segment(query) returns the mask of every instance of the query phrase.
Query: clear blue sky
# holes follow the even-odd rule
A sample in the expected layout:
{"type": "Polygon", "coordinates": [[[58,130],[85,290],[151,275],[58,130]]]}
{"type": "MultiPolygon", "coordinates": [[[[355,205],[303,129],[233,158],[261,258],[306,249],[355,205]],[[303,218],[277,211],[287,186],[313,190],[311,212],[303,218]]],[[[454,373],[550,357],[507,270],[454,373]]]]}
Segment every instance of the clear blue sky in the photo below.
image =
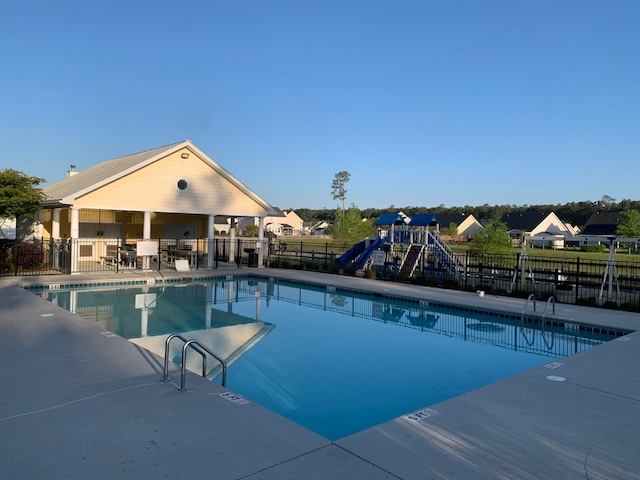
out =
{"type": "Polygon", "coordinates": [[[605,194],[617,199],[640,199],[640,0],[421,0],[411,1],[289,0],[148,0],[58,1],[2,0],[0,4],[0,168],[14,168],[52,183],[63,178],[71,163],[81,170],[108,159],[188,139],[270,203],[281,208],[335,208],[339,202],[331,198],[331,184],[337,171],[350,172],[346,202],[361,207],[528,205],[598,200],[605,194]]]}

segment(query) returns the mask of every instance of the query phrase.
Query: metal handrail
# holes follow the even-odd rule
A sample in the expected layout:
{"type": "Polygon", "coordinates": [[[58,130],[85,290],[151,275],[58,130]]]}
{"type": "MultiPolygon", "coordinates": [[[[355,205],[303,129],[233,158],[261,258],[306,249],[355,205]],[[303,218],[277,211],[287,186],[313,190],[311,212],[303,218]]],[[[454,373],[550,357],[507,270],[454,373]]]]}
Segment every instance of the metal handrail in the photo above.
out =
{"type": "MultiPolygon", "coordinates": [[[[163,382],[167,382],[169,378],[168,374],[169,366],[169,346],[172,339],[177,338],[181,340],[185,343],[189,342],[186,338],[179,334],[172,334],[167,337],[165,342],[164,365],[164,369],[163,382]]],[[[206,355],[203,351],[199,349],[194,345],[192,348],[198,352],[203,358],[203,364],[202,377],[206,376],[206,355]]],[[[182,363],[184,366],[184,353],[182,359],[182,363]]]]}
{"type": "MultiPolygon", "coordinates": [[[[195,344],[196,345],[220,362],[222,366],[222,386],[226,386],[226,379],[227,365],[225,361],[216,355],[195,339],[193,339],[188,341],[183,345],[182,350],[181,380],[180,391],[186,390],[185,384],[186,370],[186,357],[187,351],[190,346],[198,351],[195,347],[191,345],[195,344]]],[[[203,377],[205,377],[206,373],[203,366],[203,377]]],[[[202,364],[206,366],[206,361],[202,364]]]]}
{"type": "Polygon", "coordinates": [[[529,295],[527,299],[523,309],[521,313],[521,318],[523,322],[524,320],[524,315],[527,307],[531,299],[532,300],[533,298],[533,310],[536,311],[536,304],[535,293],[534,295],[533,293],[529,295]]]}
{"type": "Polygon", "coordinates": [[[547,307],[548,308],[550,303],[552,303],[552,312],[555,316],[555,300],[553,296],[550,296],[547,301],[542,315],[542,317],[543,321],[547,311],[547,307]]]}

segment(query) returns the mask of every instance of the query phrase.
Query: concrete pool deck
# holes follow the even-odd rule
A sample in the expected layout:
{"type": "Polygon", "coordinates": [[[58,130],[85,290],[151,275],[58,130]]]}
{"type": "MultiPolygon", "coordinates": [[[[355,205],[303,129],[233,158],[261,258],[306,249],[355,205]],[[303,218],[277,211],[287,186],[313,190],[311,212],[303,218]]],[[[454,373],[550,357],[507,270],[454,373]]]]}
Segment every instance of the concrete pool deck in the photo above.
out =
{"type": "MultiPolygon", "coordinates": [[[[100,281],[124,281],[141,278],[139,272],[97,276],[0,277],[0,385],[0,470],[5,478],[173,479],[192,478],[239,479],[446,479],[455,478],[552,479],[567,478],[612,479],[639,478],[640,464],[640,335],[633,333],[558,361],[554,369],[539,367],[435,405],[425,405],[425,417],[419,422],[402,417],[333,442],[254,403],[238,404],[220,395],[229,390],[189,373],[187,393],[176,390],[177,367],[172,366],[172,383],[162,383],[162,359],[134,344],[37,297],[19,286],[100,281]],[[546,377],[563,377],[565,381],[551,381],[546,377]]],[[[525,300],[454,291],[301,271],[244,268],[183,273],[163,271],[164,277],[204,277],[231,274],[251,274],[429,300],[520,314],[525,300]]],[[[558,304],[554,315],[547,313],[547,318],[634,332],[640,329],[640,314],[558,304]]],[[[538,314],[545,304],[538,299],[538,314]]]]}

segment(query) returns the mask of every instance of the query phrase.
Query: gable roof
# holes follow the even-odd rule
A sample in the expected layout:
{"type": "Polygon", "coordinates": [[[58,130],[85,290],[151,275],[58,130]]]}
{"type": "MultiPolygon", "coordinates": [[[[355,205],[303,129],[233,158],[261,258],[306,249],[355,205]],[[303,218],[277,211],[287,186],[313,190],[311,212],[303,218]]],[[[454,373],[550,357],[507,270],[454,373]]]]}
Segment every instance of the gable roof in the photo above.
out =
{"type": "Polygon", "coordinates": [[[219,175],[232,184],[263,208],[270,215],[279,215],[279,211],[256,194],[225,169],[199,149],[189,140],[184,141],[105,161],[44,188],[43,192],[47,197],[42,206],[66,206],[73,205],[76,199],[134,172],[181,149],[186,148],[208,165],[219,175]]]}
{"type": "Polygon", "coordinates": [[[616,231],[620,221],[620,212],[611,212],[606,211],[602,212],[596,212],[588,219],[580,233],[581,236],[590,235],[598,235],[615,236],[616,231]]]}
{"type": "Polygon", "coordinates": [[[517,230],[523,232],[531,232],[550,214],[541,212],[511,212],[502,216],[500,222],[506,224],[509,231],[517,230]]]}

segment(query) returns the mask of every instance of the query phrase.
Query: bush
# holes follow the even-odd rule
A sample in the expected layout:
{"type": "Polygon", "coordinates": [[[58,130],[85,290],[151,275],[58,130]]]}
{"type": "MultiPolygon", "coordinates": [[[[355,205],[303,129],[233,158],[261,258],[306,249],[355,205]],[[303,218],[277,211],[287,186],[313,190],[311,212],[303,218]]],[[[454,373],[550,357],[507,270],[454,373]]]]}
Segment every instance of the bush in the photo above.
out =
{"type": "Polygon", "coordinates": [[[30,269],[38,267],[42,265],[44,256],[40,246],[35,244],[22,243],[15,246],[18,266],[24,269],[30,269]]]}
{"type": "Polygon", "coordinates": [[[599,244],[585,244],[580,247],[580,251],[585,252],[599,253],[603,253],[608,251],[608,249],[605,245],[599,244]]]}

